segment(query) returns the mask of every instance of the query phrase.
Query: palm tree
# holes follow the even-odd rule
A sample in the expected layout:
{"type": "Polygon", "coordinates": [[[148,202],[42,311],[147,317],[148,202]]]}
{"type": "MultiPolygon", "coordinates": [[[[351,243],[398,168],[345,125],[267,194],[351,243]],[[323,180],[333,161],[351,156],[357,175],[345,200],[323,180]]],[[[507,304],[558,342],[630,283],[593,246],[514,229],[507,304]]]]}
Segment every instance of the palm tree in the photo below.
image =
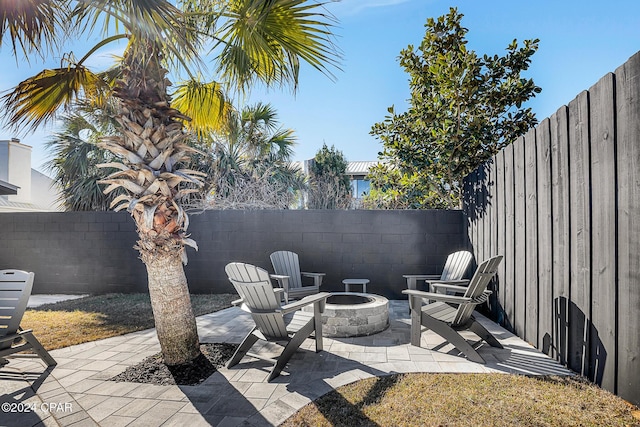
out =
{"type": "Polygon", "coordinates": [[[230,111],[224,131],[219,133],[213,138],[214,142],[211,150],[209,174],[213,179],[206,184],[212,185],[205,193],[210,195],[199,205],[202,209],[287,209],[293,204],[299,191],[304,187],[304,178],[298,169],[292,166],[290,162],[296,142],[294,130],[280,127],[276,110],[269,104],[256,103],[239,110],[230,111]]]}
{"type": "MultiPolygon", "coordinates": [[[[135,220],[139,237],[136,247],[147,269],[149,289],[157,332],[165,362],[170,365],[188,363],[200,355],[197,332],[183,267],[187,260],[185,246],[198,247],[187,235],[188,218],[179,201],[202,185],[202,174],[182,166],[190,150],[185,124],[199,105],[222,105],[215,83],[193,80],[200,89],[185,93],[180,110],[173,108],[169,91],[168,68],[191,69],[194,62],[202,68],[198,55],[202,46],[213,46],[212,55],[221,84],[243,93],[257,80],[269,85],[297,85],[300,59],[328,75],[339,57],[331,41],[331,21],[320,5],[302,0],[182,0],[176,5],[166,0],[23,0],[0,2],[2,38],[9,38],[17,55],[19,45],[25,54],[36,52],[45,55],[67,37],[87,37],[87,32],[99,32],[105,38],[80,59],[66,54],[60,68],[46,70],[22,82],[3,98],[5,110],[10,112],[9,123],[16,127],[25,124],[35,127],[54,118],[61,108],[69,108],[80,99],[98,103],[111,98],[116,101],[114,118],[119,127],[119,135],[104,137],[98,145],[119,157],[104,166],[118,169],[101,182],[106,185],[105,194],[121,188],[126,192],[115,199],[111,207],[117,210],[127,209],[135,220]],[[120,40],[127,40],[127,46],[117,72],[109,76],[94,73],[84,65],[88,57],[101,47],[120,40]],[[58,33],[69,23],[73,24],[69,34],[58,33]]],[[[211,114],[213,125],[220,121],[221,115],[211,114]]]]}
{"type": "Polygon", "coordinates": [[[80,104],[71,113],[63,115],[61,129],[50,137],[46,144],[53,154],[53,158],[45,165],[53,174],[54,180],[61,188],[60,202],[67,211],[107,211],[114,198],[123,194],[122,188],[105,195],[98,181],[117,170],[112,168],[100,168],[98,165],[115,161],[115,156],[110,152],[97,146],[103,136],[116,134],[116,129],[110,115],[106,114],[104,110],[97,110],[86,104],[80,104]]]}
{"type": "Polygon", "coordinates": [[[292,129],[280,129],[276,109],[269,104],[258,103],[246,107],[236,114],[236,118],[229,121],[228,128],[228,144],[231,149],[237,148],[247,160],[255,161],[269,159],[275,161],[289,161],[296,143],[296,138],[292,129]]]}

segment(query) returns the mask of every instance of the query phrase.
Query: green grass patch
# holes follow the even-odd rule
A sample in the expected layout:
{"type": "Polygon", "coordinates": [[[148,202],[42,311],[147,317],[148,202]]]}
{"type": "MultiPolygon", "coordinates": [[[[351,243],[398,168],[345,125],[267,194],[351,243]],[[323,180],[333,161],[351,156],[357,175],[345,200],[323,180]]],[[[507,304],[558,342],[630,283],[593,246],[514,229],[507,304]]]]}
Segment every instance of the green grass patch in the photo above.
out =
{"type": "MultiPolygon", "coordinates": [[[[33,329],[36,336],[46,349],[51,350],[68,346],[129,333],[154,327],[154,323],[150,301],[148,294],[108,294],[92,296],[45,305],[27,310],[20,325],[26,329],[33,329]]],[[[217,311],[231,306],[230,302],[239,297],[233,294],[212,294],[198,295],[192,294],[191,299],[194,312],[197,316],[217,311]]]]}
{"type": "Polygon", "coordinates": [[[366,379],[341,387],[307,405],[284,423],[284,427],[315,426],[492,426],[640,426],[636,408],[623,400],[579,377],[531,377],[503,374],[420,374],[402,374],[366,379]]]}

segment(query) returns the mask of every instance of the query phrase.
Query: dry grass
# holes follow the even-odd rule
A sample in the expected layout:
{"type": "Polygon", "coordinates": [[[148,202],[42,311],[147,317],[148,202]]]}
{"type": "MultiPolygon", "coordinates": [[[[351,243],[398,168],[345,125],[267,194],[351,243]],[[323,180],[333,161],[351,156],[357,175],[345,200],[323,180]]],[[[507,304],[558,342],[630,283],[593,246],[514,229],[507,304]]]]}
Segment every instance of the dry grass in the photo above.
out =
{"type": "MultiPolygon", "coordinates": [[[[51,350],[68,346],[129,333],[154,327],[152,312],[148,294],[108,294],[82,298],[44,305],[36,308],[27,310],[20,325],[26,329],[33,329],[37,337],[46,349],[51,350]]],[[[213,312],[229,307],[232,300],[239,298],[235,294],[208,294],[206,295],[191,295],[193,308],[196,316],[213,312]]]]}
{"type": "Polygon", "coordinates": [[[363,380],[339,388],[303,408],[283,424],[287,427],[315,426],[516,426],[640,426],[640,422],[633,414],[637,409],[621,399],[580,378],[562,377],[532,377],[498,374],[402,374],[363,380]]]}

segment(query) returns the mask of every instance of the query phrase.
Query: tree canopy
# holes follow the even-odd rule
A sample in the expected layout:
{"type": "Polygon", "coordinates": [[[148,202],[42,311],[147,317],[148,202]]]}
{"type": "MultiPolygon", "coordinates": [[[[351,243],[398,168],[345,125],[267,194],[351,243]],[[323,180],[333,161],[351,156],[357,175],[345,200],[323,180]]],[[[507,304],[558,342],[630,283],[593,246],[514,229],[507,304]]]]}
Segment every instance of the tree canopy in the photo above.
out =
{"type": "Polygon", "coordinates": [[[309,187],[307,205],[309,209],[346,209],[350,207],[351,203],[351,198],[350,181],[346,173],[348,163],[342,152],[338,150],[333,146],[329,149],[325,143],[323,146],[316,154],[311,165],[310,170],[309,187]]]}
{"type": "Polygon", "coordinates": [[[375,124],[370,133],[382,142],[384,148],[379,157],[380,163],[370,170],[372,190],[365,202],[365,206],[377,208],[459,208],[461,197],[461,185],[463,178],[505,146],[537,124],[535,113],[523,104],[542,90],[531,80],[520,75],[527,70],[538,47],[538,39],[525,40],[520,48],[516,39],[507,46],[505,56],[479,55],[467,48],[467,29],[461,25],[463,15],[451,7],[449,14],[427,20],[425,37],[416,50],[411,44],[399,54],[400,64],[408,74],[411,93],[408,111],[397,114],[392,105],[383,121],[375,124]]]}

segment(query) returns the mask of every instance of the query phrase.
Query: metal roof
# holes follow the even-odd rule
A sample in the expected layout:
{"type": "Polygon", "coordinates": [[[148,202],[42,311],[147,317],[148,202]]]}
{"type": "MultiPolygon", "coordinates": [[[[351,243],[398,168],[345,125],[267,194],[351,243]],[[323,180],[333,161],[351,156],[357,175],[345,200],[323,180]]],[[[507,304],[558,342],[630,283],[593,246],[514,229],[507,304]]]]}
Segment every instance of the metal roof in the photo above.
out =
{"type": "Polygon", "coordinates": [[[351,162],[348,162],[347,168],[346,170],[346,174],[351,175],[367,175],[370,168],[378,163],[377,161],[355,161],[351,162]]]}
{"type": "Polygon", "coordinates": [[[4,181],[0,180],[0,195],[16,195],[19,188],[19,187],[4,181]]]}
{"type": "Polygon", "coordinates": [[[51,209],[31,203],[9,201],[3,198],[0,198],[0,212],[27,212],[48,211],[52,211],[51,209]]]}

